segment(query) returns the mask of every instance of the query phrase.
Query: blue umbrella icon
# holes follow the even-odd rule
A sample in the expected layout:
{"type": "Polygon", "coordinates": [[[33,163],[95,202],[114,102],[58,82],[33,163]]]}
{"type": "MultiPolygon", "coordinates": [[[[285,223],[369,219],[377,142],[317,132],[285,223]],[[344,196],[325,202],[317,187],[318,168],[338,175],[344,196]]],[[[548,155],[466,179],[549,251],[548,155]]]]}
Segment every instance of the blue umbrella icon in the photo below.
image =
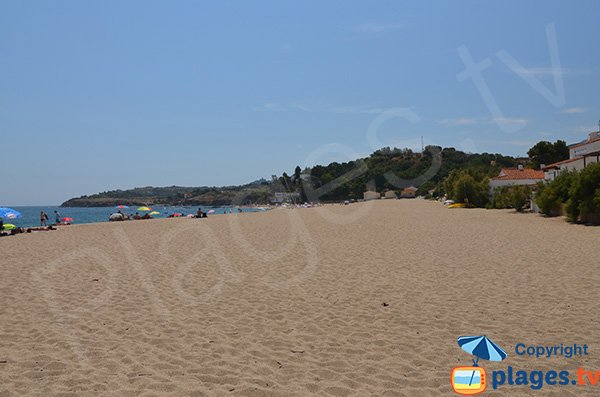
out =
{"type": "MultiPolygon", "coordinates": [[[[480,358],[491,361],[501,361],[507,357],[507,353],[497,345],[484,335],[485,336],[462,336],[458,338],[458,344],[463,350],[477,357],[473,360],[473,366],[477,367],[480,358]]],[[[471,385],[475,371],[473,371],[469,385],[471,385]]]]}

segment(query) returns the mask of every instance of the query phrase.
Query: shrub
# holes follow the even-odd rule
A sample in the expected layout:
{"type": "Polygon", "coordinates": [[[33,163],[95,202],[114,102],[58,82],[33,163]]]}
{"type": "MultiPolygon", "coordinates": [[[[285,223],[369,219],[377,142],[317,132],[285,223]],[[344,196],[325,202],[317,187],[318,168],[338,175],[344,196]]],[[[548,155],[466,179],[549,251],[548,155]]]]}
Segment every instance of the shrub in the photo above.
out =
{"type": "Polygon", "coordinates": [[[466,202],[477,207],[485,207],[488,201],[488,183],[487,178],[485,178],[478,180],[467,171],[462,170],[460,171],[452,171],[448,178],[444,182],[444,190],[449,198],[460,203],[466,202]]]}
{"type": "Polygon", "coordinates": [[[529,201],[532,193],[531,188],[527,186],[504,186],[495,190],[492,200],[491,207],[497,209],[512,208],[520,212],[524,209],[526,205],[529,201]]]}
{"type": "Polygon", "coordinates": [[[567,215],[569,220],[574,222],[580,219],[583,221],[593,221],[598,222],[600,217],[600,163],[596,163],[586,167],[577,174],[572,183],[569,190],[569,198],[567,202],[567,215]]]}
{"type": "Polygon", "coordinates": [[[537,205],[539,206],[542,213],[549,216],[557,216],[560,212],[560,206],[566,203],[570,198],[570,191],[574,181],[578,176],[576,172],[561,172],[554,180],[549,183],[540,182],[538,192],[535,199],[537,205]]]}

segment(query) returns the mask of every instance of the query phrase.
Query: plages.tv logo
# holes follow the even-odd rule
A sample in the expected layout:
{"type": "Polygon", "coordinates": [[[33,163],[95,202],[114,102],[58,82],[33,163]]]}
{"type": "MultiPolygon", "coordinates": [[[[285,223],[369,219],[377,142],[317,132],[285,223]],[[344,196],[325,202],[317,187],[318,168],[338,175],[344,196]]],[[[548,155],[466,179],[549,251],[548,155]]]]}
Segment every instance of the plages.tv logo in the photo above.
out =
{"type": "Polygon", "coordinates": [[[507,357],[507,353],[497,345],[485,336],[462,336],[458,338],[458,345],[466,352],[474,356],[476,359],[472,359],[473,365],[456,367],[452,369],[450,381],[454,392],[461,395],[475,395],[484,392],[486,389],[487,378],[485,369],[478,365],[479,359],[494,361],[502,361],[507,357]]]}

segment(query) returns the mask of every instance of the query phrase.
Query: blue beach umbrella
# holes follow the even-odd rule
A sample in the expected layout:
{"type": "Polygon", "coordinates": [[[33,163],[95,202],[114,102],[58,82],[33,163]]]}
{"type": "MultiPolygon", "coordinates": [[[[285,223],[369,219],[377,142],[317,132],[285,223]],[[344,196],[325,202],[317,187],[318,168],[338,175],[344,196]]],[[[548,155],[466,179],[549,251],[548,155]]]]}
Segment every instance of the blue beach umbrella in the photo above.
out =
{"type": "Polygon", "coordinates": [[[21,213],[13,209],[4,207],[0,207],[0,217],[10,219],[16,219],[21,217],[21,213]]]}
{"type": "Polygon", "coordinates": [[[465,351],[477,357],[477,359],[472,361],[476,367],[479,358],[491,361],[501,361],[507,357],[507,353],[485,336],[462,336],[458,338],[458,345],[465,351]]]}
{"type": "MultiPolygon", "coordinates": [[[[462,336],[458,338],[458,343],[461,348],[468,353],[477,357],[473,362],[473,366],[477,367],[480,358],[491,361],[501,361],[507,357],[507,353],[485,336],[462,336]]],[[[469,387],[471,385],[475,372],[474,370],[469,383],[469,387]]]]}

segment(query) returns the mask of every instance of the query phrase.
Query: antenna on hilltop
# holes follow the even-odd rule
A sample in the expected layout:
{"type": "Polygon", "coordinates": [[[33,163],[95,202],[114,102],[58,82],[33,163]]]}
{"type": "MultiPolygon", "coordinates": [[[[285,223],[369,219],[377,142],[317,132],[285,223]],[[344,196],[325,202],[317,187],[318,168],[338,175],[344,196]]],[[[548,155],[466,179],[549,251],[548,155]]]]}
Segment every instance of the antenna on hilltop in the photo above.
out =
{"type": "MultiPolygon", "coordinates": [[[[424,151],[424,149],[423,136],[421,136],[421,142],[422,150],[422,154],[424,151]]],[[[600,125],[600,120],[599,122],[599,127],[600,125]]]]}

